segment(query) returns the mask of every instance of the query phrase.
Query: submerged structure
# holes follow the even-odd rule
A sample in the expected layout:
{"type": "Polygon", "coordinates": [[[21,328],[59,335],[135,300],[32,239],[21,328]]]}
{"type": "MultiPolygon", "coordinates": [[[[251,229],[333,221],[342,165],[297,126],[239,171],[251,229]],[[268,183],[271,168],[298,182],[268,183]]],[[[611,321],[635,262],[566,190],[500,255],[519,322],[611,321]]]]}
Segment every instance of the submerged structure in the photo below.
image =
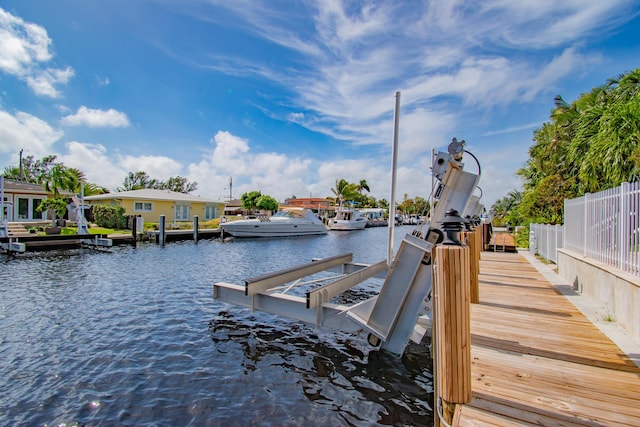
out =
{"type": "Polygon", "coordinates": [[[439,152],[433,159],[432,174],[437,182],[432,191],[432,211],[430,221],[403,237],[397,252],[393,258],[369,265],[354,262],[352,254],[348,253],[311,261],[305,264],[247,279],[241,285],[222,282],[213,284],[213,296],[216,300],[295,319],[311,325],[365,335],[370,344],[397,355],[402,354],[409,340],[419,343],[425,335],[430,333],[432,324],[432,312],[431,295],[433,282],[432,255],[434,247],[443,242],[447,229],[445,217],[455,215],[461,223],[462,218],[478,217],[483,209],[475,193],[480,177],[480,166],[478,162],[477,173],[465,171],[462,161],[465,143],[454,138],[445,152],[439,152]],[[368,280],[382,280],[379,293],[354,304],[339,303],[341,294],[368,280]]]}

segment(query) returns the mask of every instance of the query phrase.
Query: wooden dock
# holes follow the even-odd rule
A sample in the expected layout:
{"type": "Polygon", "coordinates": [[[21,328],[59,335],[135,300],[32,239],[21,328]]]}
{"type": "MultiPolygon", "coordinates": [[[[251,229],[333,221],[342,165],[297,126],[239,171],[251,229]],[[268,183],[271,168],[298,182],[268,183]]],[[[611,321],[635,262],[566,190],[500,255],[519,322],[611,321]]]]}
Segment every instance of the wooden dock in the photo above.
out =
{"type": "Polygon", "coordinates": [[[640,426],[640,369],[605,335],[597,328],[522,256],[516,253],[500,253],[482,252],[480,272],[480,304],[471,304],[471,321],[472,399],[470,403],[456,406],[453,422],[457,426],[640,426]]]}
{"type": "Polygon", "coordinates": [[[485,245],[484,250],[488,251],[499,252],[517,252],[517,248],[513,234],[506,232],[496,232],[491,235],[490,241],[485,245]]]}

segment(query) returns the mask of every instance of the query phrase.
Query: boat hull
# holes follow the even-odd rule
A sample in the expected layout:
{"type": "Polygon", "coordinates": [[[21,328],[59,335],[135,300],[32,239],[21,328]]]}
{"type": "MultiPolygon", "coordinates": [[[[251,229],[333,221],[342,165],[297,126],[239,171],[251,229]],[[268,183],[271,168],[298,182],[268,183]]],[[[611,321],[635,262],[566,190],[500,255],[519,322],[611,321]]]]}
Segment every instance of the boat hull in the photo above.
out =
{"type": "Polygon", "coordinates": [[[224,233],[236,237],[285,237],[294,236],[317,235],[322,235],[328,233],[324,226],[311,225],[307,226],[302,225],[286,226],[271,226],[267,223],[262,223],[264,224],[236,225],[230,224],[226,226],[222,226],[224,233]]]}
{"type": "Polygon", "coordinates": [[[347,231],[360,230],[364,229],[367,223],[366,220],[360,221],[345,221],[335,220],[330,222],[328,227],[330,230],[343,231],[347,231]]]}

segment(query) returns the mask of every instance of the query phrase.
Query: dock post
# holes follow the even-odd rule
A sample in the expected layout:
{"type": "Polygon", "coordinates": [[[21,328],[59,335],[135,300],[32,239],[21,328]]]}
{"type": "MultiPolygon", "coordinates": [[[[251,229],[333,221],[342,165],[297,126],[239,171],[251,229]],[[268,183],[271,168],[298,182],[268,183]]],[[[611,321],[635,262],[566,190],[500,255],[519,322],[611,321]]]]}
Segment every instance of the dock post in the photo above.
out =
{"type": "Polygon", "coordinates": [[[166,220],[165,215],[160,215],[159,230],[159,240],[157,243],[164,245],[165,243],[165,218],[166,220]]]}
{"type": "MultiPolygon", "coordinates": [[[[435,399],[442,398],[442,415],[445,421],[450,424],[453,418],[456,404],[468,403],[471,399],[471,345],[470,322],[470,262],[468,246],[438,245],[435,252],[437,261],[436,270],[435,322],[434,337],[436,348],[436,366],[434,370],[437,374],[436,379],[438,392],[435,399]]],[[[437,400],[434,404],[439,409],[437,400]]]]}
{"type": "Polygon", "coordinates": [[[193,238],[196,243],[198,242],[199,234],[198,225],[199,219],[198,215],[194,215],[193,220],[193,238]]]}
{"type": "Polygon", "coordinates": [[[137,239],[137,221],[135,216],[132,220],[132,228],[131,226],[133,240],[134,242],[134,246],[137,239]]]}
{"type": "Polygon", "coordinates": [[[478,232],[480,230],[477,228],[472,231],[465,232],[463,241],[465,241],[469,249],[470,267],[470,303],[476,304],[479,303],[479,265],[480,255],[478,238],[482,238],[478,232]]]}

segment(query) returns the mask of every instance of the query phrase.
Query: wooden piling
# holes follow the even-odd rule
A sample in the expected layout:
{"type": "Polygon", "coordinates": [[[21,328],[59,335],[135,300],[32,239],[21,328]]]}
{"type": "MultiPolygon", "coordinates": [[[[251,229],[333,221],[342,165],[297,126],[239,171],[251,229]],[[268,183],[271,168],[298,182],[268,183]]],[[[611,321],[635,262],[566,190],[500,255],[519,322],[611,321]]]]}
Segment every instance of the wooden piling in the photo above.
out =
{"type": "Polygon", "coordinates": [[[481,231],[477,228],[472,231],[461,233],[461,240],[469,247],[470,267],[470,303],[479,303],[479,278],[480,256],[482,245],[480,241],[482,238],[481,231]]]}
{"type": "Polygon", "coordinates": [[[160,215],[159,220],[159,240],[157,243],[164,245],[165,243],[165,237],[166,231],[165,227],[166,219],[165,215],[160,215]]]}
{"type": "Polygon", "coordinates": [[[439,395],[443,401],[442,406],[446,422],[451,423],[454,404],[467,403],[471,400],[471,347],[470,324],[470,251],[468,246],[438,245],[435,250],[437,263],[436,268],[436,313],[435,332],[437,363],[437,376],[439,395]]]}
{"type": "Polygon", "coordinates": [[[195,242],[198,242],[199,234],[198,226],[199,218],[197,215],[194,215],[193,220],[193,238],[195,242]]]}
{"type": "Polygon", "coordinates": [[[132,237],[134,242],[136,241],[137,237],[137,217],[134,217],[132,220],[131,228],[132,232],[132,237]]]}

